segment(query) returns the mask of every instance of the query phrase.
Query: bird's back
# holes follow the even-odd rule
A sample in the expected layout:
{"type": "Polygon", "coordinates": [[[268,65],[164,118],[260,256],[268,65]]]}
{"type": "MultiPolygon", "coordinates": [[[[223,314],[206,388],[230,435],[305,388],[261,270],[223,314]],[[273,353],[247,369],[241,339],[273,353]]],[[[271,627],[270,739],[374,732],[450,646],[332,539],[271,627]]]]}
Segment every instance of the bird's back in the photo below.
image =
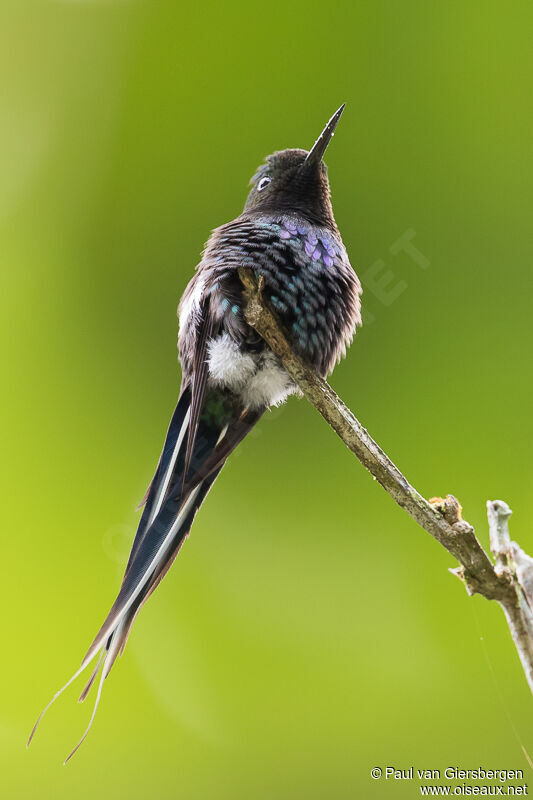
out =
{"type": "Polygon", "coordinates": [[[337,228],[315,225],[301,216],[293,214],[245,214],[214,230],[207,244],[196,274],[187,288],[180,305],[180,357],[185,376],[190,372],[194,342],[201,319],[200,302],[207,300],[217,330],[226,335],[241,349],[253,352],[254,346],[261,351],[266,347],[245,323],[242,306],[242,287],[238,275],[238,267],[248,267],[265,278],[264,296],[284,323],[293,347],[320,375],[327,376],[344,354],[360,322],[360,283],[350,263],[337,228]]]}

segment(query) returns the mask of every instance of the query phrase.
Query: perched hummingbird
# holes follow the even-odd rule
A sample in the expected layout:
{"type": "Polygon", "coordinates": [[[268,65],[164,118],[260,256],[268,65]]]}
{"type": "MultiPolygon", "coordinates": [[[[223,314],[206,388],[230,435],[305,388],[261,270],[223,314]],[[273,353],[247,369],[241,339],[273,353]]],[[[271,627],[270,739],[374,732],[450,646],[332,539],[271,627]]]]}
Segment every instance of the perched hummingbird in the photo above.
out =
{"type": "Polygon", "coordinates": [[[251,188],[242,215],[213,231],[194,275],[179,304],[179,358],[182,369],[181,389],[156,472],[146,495],[144,509],[132,547],[119,594],[77,672],[54,697],[38,719],[29,740],[49,705],[98,657],[96,665],[79,699],[84,700],[101,669],[95,704],[87,730],[67,761],[86,737],[95,716],[104,680],[124,648],[136,615],[167,572],[191,528],[194,517],[231,452],[271,406],[278,405],[298,390],[276,356],[247,324],[243,314],[243,288],[238,275],[239,266],[249,267],[264,280],[263,296],[283,322],[295,352],[322,377],[328,376],[347,349],[360,322],[360,283],[351,266],[333,215],[327,169],[322,159],[344,109],[344,104],[334,113],[310,151],[290,148],[268,156],[251,180],[251,188]]]}

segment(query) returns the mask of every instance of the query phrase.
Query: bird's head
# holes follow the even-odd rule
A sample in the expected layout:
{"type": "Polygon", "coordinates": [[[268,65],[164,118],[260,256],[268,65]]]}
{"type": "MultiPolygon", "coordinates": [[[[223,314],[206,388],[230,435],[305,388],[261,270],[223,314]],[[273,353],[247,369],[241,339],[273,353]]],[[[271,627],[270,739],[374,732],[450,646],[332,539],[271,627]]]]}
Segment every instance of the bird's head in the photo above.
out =
{"type": "Polygon", "coordinates": [[[335,226],[330,197],[330,190],[326,166],[323,157],[344,109],[344,103],[330,119],[310,151],[299,149],[288,149],[276,152],[266,158],[265,163],[261,165],[251,180],[251,189],[245,205],[245,212],[272,213],[293,211],[306,217],[316,224],[335,226]]]}

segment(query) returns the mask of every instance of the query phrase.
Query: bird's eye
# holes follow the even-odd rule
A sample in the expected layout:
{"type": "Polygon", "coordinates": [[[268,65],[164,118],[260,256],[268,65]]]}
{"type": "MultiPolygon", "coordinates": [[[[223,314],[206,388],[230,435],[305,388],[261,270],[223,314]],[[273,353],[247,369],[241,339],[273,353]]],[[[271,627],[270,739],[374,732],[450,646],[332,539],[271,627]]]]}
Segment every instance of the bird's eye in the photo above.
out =
{"type": "Polygon", "coordinates": [[[261,179],[257,185],[257,191],[261,191],[265,189],[267,185],[271,182],[271,178],[267,176],[266,176],[261,179]]]}

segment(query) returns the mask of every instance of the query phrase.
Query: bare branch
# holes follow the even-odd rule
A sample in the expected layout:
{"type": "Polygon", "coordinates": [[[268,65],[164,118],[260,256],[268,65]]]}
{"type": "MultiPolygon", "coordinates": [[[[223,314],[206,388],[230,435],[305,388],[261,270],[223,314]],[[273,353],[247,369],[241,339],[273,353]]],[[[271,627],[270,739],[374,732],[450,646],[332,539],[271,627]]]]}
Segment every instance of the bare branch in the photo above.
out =
{"type": "Polygon", "coordinates": [[[533,691],[533,585],[533,561],[509,538],[508,521],[511,511],[504,501],[488,503],[491,549],[496,557],[495,566],[479,542],[471,525],[462,518],[462,510],[458,501],[452,496],[427,500],[414,488],[369,434],[325,380],[316,375],[292,350],[282,325],[274,313],[262,300],[262,281],[257,279],[251,269],[241,268],[238,273],[245,288],[245,318],[281,360],[286,370],[311,404],[315,407],[346,445],[396,502],[423,528],[441,544],[462,565],[451,571],[463,580],[469,594],[477,593],[502,605],[530,687],[533,691]]]}

